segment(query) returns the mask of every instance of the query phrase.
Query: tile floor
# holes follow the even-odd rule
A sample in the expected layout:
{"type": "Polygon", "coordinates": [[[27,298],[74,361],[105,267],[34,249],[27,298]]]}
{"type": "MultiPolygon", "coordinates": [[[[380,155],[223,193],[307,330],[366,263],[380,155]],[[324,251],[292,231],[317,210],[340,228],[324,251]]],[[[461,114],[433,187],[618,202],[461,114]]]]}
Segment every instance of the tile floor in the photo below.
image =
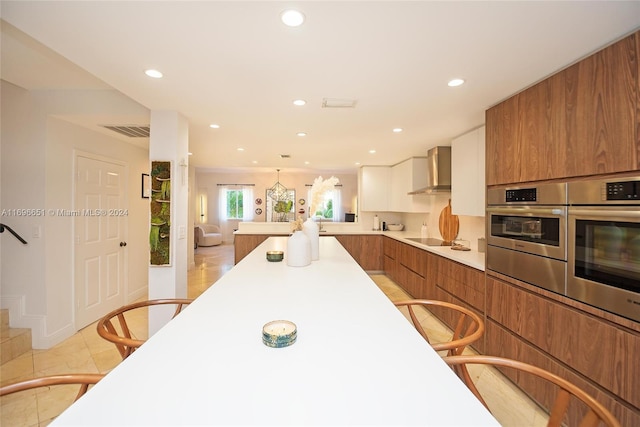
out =
{"type": "MultiPolygon", "coordinates": [[[[107,373],[121,361],[119,354],[113,345],[100,338],[93,323],[58,345],[48,350],[32,350],[0,367],[0,385],[37,376],[72,372],[107,373]]],[[[499,422],[504,426],[529,426],[546,425],[546,414],[506,379],[491,368],[478,367],[469,370],[499,422]]],[[[19,393],[1,398],[0,426],[46,426],[58,414],[68,406],[77,392],[77,386],[57,386],[51,391],[44,389],[19,393]]],[[[223,245],[218,247],[198,248],[195,255],[195,267],[188,272],[188,298],[196,298],[221,276],[233,267],[233,245],[223,245]]],[[[372,279],[391,300],[407,299],[408,295],[385,275],[371,275],[372,279]]],[[[421,321],[435,338],[447,340],[447,329],[425,310],[421,316],[421,321]]],[[[143,312],[135,321],[134,335],[143,340],[146,336],[146,316],[143,312]]]]}

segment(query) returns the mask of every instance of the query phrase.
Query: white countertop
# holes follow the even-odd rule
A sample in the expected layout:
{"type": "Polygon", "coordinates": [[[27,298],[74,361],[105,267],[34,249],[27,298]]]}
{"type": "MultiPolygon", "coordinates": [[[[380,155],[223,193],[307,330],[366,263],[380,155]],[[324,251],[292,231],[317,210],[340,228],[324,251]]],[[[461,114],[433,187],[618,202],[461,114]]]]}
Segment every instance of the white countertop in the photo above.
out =
{"type": "MultiPolygon", "coordinates": [[[[434,246],[429,246],[407,239],[420,237],[419,233],[407,231],[375,231],[366,229],[362,229],[362,225],[358,223],[323,223],[326,230],[320,236],[345,235],[383,235],[425,250],[479,270],[484,272],[485,268],[485,253],[481,253],[476,250],[466,251],[455,251],[447,246],[440,247],[434,246]]],[[[233,234],[244,234],[289,235],[291,232],[289,223],[242,222],[241,221],[239,230],[233,234]]]]}
{"type": "Polygon", "coordinates": [[[286,247],[287,237],[270,237],[239,263],[54,421],[51,425],[279,425],[399,425],[499,426],[497,422],[335,239],[328,237],[320,240],[320,260],[306,267],[287,267],[286,262],[272,263],[266,261],[265,251],[286,247]],[[297,323],[298,339],[292,346],[278,349],[265,346],[261,339],[262,325],[278,318],[297,323]]]}

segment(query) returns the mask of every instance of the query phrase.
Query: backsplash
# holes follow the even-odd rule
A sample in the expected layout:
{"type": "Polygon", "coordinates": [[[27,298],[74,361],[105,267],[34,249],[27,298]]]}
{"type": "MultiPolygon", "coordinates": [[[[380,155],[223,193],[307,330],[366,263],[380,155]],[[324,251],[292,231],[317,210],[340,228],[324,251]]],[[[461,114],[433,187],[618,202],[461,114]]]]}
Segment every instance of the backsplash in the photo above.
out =
{"type": "MultiPolygon", "coordinates": [[[[388,223],[401,223],[405,225],[404,229],[408,237],[420,237],[421,229],[423,223],[427,223],[428,233],[428,237],[442,238],[439,229],[439,217],[442,210],[447,206],[450,197],[449,193],[440,195],[422,196],[420,197],[430,197],[432,208],[430,213],[409,213],[387,212],[378,212],[377,214],[380,219],[380,223],[384,222],[388,223]]],[[[469,240],[471,249],[477,250],[477,243],[478,238],[485,237],[485,217],[467,216],[458,216],[459,220],[459,228],[458,239],[469,240]]],[[[373,226],[373,219],[376,212],[361,212],[358,220],[363,230],[371,230],[373,226]]]]}

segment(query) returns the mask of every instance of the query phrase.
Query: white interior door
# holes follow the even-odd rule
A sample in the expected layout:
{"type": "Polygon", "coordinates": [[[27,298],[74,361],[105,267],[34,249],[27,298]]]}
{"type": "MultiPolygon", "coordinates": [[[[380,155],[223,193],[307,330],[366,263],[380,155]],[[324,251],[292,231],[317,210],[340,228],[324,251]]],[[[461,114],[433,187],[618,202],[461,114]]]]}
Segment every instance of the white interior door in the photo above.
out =
{"type": "Polygon", "coordinates": [[[76,328],[80,329],[97,320],[110,311],[123,305],[125,301],[125,262],[126,240],[125,222],[127,213],[124,201],[124,195],[126,190],[125,169],[123,165],[89,157],[78,155],[76,159],[77,175],[75,198],[75,206],[78,214],[75,218],[75,293],[76,305],[75,320],[76,328]]]}

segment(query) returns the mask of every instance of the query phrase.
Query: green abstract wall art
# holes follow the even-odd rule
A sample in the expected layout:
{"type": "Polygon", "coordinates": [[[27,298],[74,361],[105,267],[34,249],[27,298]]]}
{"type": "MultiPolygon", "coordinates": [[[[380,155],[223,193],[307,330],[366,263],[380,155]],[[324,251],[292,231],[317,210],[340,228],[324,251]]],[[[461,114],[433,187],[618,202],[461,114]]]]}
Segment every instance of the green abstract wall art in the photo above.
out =
{"type": "Polygon", "coordinates": [[[170,238],[171,216],[171,161],[151,161],[151,181],[150,218],[151,218],[149,239],[150,249],[150,264],[157,266],[166,266],[170,265],[170,238]]]}

